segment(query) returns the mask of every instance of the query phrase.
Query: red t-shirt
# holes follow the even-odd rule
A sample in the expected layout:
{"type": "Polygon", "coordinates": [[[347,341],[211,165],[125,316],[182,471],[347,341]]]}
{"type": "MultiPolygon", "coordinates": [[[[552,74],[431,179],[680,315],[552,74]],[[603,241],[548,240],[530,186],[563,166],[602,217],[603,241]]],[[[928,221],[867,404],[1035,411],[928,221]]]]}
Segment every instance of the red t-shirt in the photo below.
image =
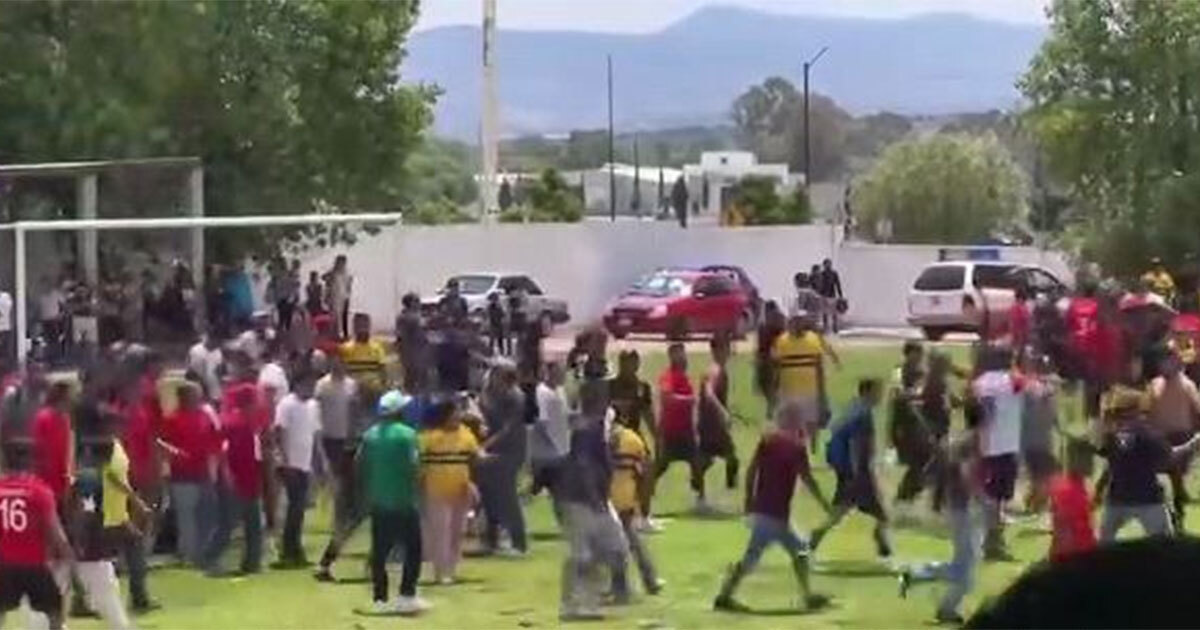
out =
{"type": "Polygon", "coordinates": [[[1097,546],[1096,537],[1091,524],[1090,503],[1083,479],[1069,474],[1058,474],[1051,479],[1049,487],[1050,503],[1053,527],[1053,534],[1049,556],[1053,560],[1060,560],[1075,554],[1092,550],[1097,546]]]}
{"type": "Polygon", "coordinates": [[[693,433],[693,412],[695,400],[695,393],[686,371],[669,368],[662,373],[659,379],[660,404],[661,408],[659,422],[660,430],[665,440],[690,438],[693,433]]]}
{"type": "Polygon", "coordinates": [[[155,442],[162,426],[163,414],[155,379],[151,377],[145,377],[141,382],[139,399],[127,410],[128,418],[121,438],[122,444],[130,463],[130,481],[136,488],[146,488],[156,483],[159,472],[155,460],[155,442]]]}
{"type": "Polygon", "coordinates": [[[34,417],[31,430],[34,451],[35,473],[49,488],[57,500],[63,499],[70,484],[70,475],[69,464],[71,448],[71,426],[69,416],[54,407],[44,406],[37,411],[34,417]]]}
{"type": "Polygon", "coordinates": [[[210,481],[208,465],[211,457],[218,453],[220,448],[220,437],[208,411],[202,408],[189,409],[179,409],[166,419],[163,433],[165,442],[182,452],[170,454],[171,479],[176,481],[193,482],[210,481]]]}
{"type": "Polygon", "coordinates": [[[225,453],[231,477],[231,485],[236,495],[245,499],[253,499],[261,496],[262,482],[261,474],[262,460],[260,434],[267,428],[261,421],[261,416],[252,410],[233,409],[222,413],[221,435],[225,442],[225,453]]]}
{"type": "Polygon", "coordinates": [[[42,480],[28,473],[17,473],[0,476],[0,566],[41,567],[47,563],[47,530],[55,523],[57,516],[54,493],[42,480]]]}
{"type": "Polygon", "coordinates": [[[809,462],[804,442],[800,439],[780,432],[773,432],[764,436],[759,443],[754,456],[757,466],[753,487],[753,495],[748,512],[759,514],[786,521],[790,516],[790,505],[794,492],[796,480],[799,474],[809,470],[809,462]]]}
{"type": "Polygon", "coordinates": [[[1075,297],[1070,300],[1065,316],[1071,347],[1078,354],[1085,357],[1090,357],[1094,356],[1099,335],[1099,304],[1094,298],[1082,297],[1075,297]]]}

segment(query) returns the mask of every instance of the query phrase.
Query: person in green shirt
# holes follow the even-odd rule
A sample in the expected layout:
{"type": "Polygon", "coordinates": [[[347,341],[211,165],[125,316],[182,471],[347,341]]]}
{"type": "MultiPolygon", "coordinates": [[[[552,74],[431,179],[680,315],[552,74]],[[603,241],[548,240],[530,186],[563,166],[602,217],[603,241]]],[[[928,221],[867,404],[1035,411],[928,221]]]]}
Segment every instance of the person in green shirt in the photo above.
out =
{"type": "Polygon", "coordinates": [[[378,406],[380,417],[362,436],[362,443],[358,458],[361,477],[364,481],[365,498],[371,521],[370,564],[375,612],[415,615],[431,607],[415,594],[422,563],[422,542],[418,504],[418,490],[420,463],[417,433],[402,421],[407,397],[396,390],[381,397],[378,406]],[[404,558],[399,597],[393,605],[387,602],[388,580],[386,561],[395,547],[403,548],[404,558]]]}

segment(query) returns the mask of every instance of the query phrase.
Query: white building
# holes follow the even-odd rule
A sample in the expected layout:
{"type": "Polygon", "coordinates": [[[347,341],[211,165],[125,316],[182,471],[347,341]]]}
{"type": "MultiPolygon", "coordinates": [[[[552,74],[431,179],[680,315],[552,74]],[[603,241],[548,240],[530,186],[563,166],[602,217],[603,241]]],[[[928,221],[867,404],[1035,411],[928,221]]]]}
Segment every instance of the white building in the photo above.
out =
{"type": "Polygon", "coordinates": [[[729,196],[734,185],[746,176],[756,176],[774,179],[777,183],[777,190],[782,195],[794,190],[804,182],[803,174],[789,173],[788,164],[761,164],[753,153],[742,151],[717,151],[702,153],[698,164],[685,165],[683,171],[688,187],[692,213],[712,217],[719,217],[730,200],[729,196]]]}
{"type": "MultiPolygon", "coordinates": [[[[616,214],[620,216],[634,216],[653,217],[660,213],[659,195],[661,178],[664,203],[669,206],[670,193],[676,180],[684,174],[682,170],[670,168],[644,165],[637,168],[627,164],[613,164],[612,177],[616,194],[616,214]],[[635,204],[635,180],[638,196],[635,204]]],[[[598,168],[564,173],[564,179],[572,185],[577,185],[582,188],[586,214],[608,216],[610,212],[610,172],[608,164],[598,168]]]]}

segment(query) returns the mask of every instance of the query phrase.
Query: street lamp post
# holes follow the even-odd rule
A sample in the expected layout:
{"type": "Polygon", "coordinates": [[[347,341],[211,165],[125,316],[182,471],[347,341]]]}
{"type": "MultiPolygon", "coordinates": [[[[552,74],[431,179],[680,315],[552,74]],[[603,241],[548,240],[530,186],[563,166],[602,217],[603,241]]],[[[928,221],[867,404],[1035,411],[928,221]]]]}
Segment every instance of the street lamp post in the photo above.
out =
{"type": "Polygon", "coordinates": [[[803,103],[804,155],[804,164],[805,186],[809,186],[811,179],[811,154],[810,121],[810,100],[809,81],[811,68],[828,50],[827,45],[810,59],[803,63],[803,83],[804,99],[803,103]]]}

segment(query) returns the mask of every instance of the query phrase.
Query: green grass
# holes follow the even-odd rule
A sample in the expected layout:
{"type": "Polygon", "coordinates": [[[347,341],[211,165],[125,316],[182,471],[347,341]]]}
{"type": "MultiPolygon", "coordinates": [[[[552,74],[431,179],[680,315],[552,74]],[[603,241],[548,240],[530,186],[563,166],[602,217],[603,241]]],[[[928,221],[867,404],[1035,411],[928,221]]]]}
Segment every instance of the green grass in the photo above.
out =
{"type": "MultiPolygon", "coordinates": [[[[662,480],[655,503],[655,513],[674,514],[663,533],[647,538],[667,588],[659,597],[638,596],[634,605],[611,610],[612,618],[596,627],[641,628],[920,627],[929,622],[942,586],[917,587],[907,600],[898,599],[895,578],[876,560],[870,538],[871,519],[853,514],[822,544],[812,580],[814,588],[833,597],[833,607],[811,615],[795,613],[795,586],[786,557],[777,549],[768,551],[758,571],[745,581],[739,596],[762,615],[729,615],[709,610],[725,566],[739,558],[748,536],[741,518],[698,519],[686,515],[692,500],[685,467],[677,464],[662,480]]],[[[474,628],[557,627],[560,562],[564,553],[545,498],[537,498],[526,508],[533,539],[531,556],[522,560],[466,559],[460,570],[467,583],[449,587],[430,586],[421,592],[436,608],[417,621],[362,616],[354,611],[369,604],[369,584],[362,580],[366,535],[360,535],[336,570],[341,578],[357,579],[356,583],[329,585],[315,583],[306,571],[271,571],[246,579],[209,579],[189,570],[165,569],[151,573],[152,594],[165,605],[163,610],[138,619],[142,628],[391,628],[404,626],[427,628],[474,628]]],[[[1049,537],[1020,525],[1009,530],[1009,539],[1019,563],[984,565],[978,573],[978,586],[965,603],[968,615],[985,597],[996,594],[1029,564],[1045,556],[1049,537]]],[[[838,408],[848,400],[854,382],[865,374],[886,377],[898,357],[898,347],[843,347],[844,368],[832,375],[831,394],[838,408]]],[[[893,530],[894,547],[900,561],[946,559],[950,553],[950,543],[933,528],[893,530]]],[[[764,406],[752,390],[749,357],[741,356],[734,361],[733,406],[746,417],[762,418],[764,406]]],[[[806,532],[819,522],[822,515],[815,502],[799,488],[792,515],[794,525],[806,532]]],[[[317,558],[329,532],[324,508],[310,512],[306,543],[311,558],[317,558]]],[[[708,484],[717,504],[732,510],[740,505],[741,491],[724,493],[720,463],[709,471],[708,484]]],[[[746,460],[761,428],[738,425],[736,436],[739,454],[746,460]]],[[[820,455],[813,459],[825,493],[833,492],[833,480],[820,455]]],[[[880,465],[885,498],[893,495],[897,469],[880,465]]],[[[646,375],[656,374],[662,365],[662,355],[647,356],[646,375]]],[[[699,375],[707,361],[696,356],[691,370],[699,375]]],[[[98,628],[98,623],[75,621],[73,627],[98,628]]]]}

